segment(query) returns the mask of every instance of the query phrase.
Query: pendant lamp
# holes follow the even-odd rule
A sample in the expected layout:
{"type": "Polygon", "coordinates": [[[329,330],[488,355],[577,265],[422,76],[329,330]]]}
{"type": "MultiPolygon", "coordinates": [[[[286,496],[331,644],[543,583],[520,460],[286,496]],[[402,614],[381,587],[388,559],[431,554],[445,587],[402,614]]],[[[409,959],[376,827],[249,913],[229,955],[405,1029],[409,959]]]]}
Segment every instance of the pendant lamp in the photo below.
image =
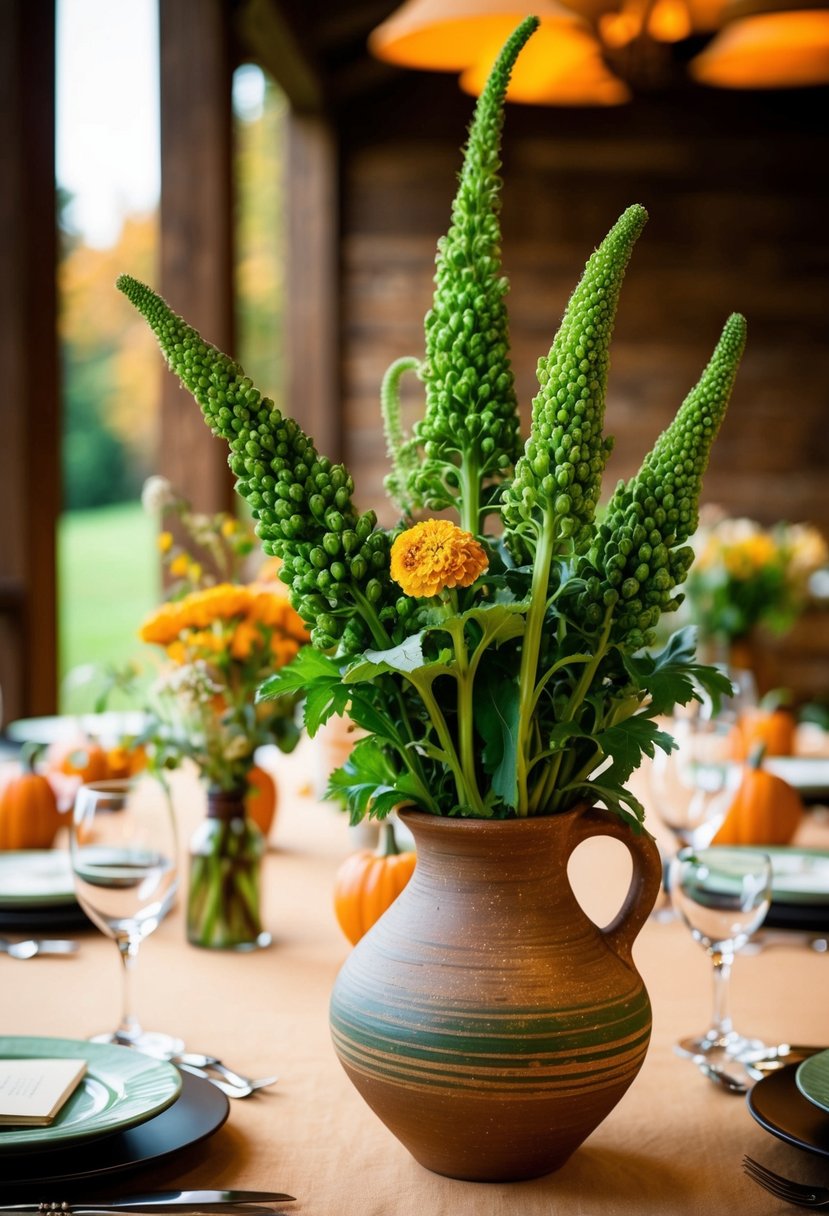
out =
{"type": "Polygon", "coordinates": [[[694,79],[703,84],[739,89],[782,88],[823,85],[829,82],[829,5],[809,4],[809,0],[730,0],[723,13],[723,27],[706,49],[691,62],[689,69],[694,79]]]}
{"type": "Polygon", "coordinates": [[[578,12],[554,0],[470,0],[407,0],[391,17],[375,29],[369,37],[369,48],[376,57],[406,67],[461,72],[461,88],[478,95],[501,46],[516,26],[531,10],[540,20],[539,29],[522,54],[513,71],[506,99],[534,104],[613,105],[630,100],[630,90],[604,64],[599,43],[587,18],[596,16],[614,0],[583,0],[588,10],[583,12],[580,0],[578,12]]]}
{"type": "MultiPolygon", "coordinates": [[[[524,50],[510,81],[506,95],[508,100],[519,103],[582,106],[606,106],[622,104],[631,100],[631,93],[626,84],[609,70],[601,55],[599,45],[594,37],[575,27],[542,25],[524,50]]],[[[463,90],[476,96],[480,94],[498,49],[485,47],[477,60],[460,74],[460,85],[463,90]]]]}

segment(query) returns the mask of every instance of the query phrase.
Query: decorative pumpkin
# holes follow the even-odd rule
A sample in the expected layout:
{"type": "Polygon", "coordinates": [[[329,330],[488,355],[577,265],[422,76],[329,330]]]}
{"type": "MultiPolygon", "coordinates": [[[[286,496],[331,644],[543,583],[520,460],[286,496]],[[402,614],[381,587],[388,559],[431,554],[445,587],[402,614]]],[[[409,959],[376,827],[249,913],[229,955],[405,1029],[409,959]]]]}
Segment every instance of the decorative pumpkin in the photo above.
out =
{"type": "Polygon", "coordinates": [[[739,787],[722,823],[711,844],[738,845],[786,845],[791,841],[804,813],[803,803],[797,791],[781,778],[761,767],[766,748],[760,743],[745,764],[739,787]]]}
{"type": "Polygon", "coordinates": [[[105,779],[121,779],[130,777],[142,771],[146,767],[147,761],[146,751],[143,746],[134,744],[126,740],[106,751],[107,774],[105,779]]]}
{"type": "Polygon", "coordinates": [[[43,849],[51,847],[61,822],[61,817],[54,792],[47,778],[34,770],[34,762],[39,748],[25,748],[21,757],[21,771],[7,780],[0,791],[0,850],[43,849]]]}
{"type": "Polygon", "coordinates": [[[258,766],[253,766],[248,774],[248,791],[245,798],[245,806],[246,814],[259,828],[266,840],[273,825],[277,810],[278,794],[276,785],[271,775],[258,766]]]}
{"type": "Polygon", "coordinates": [[[392,822],[386,821],[381,826],[381,842],[376,850],[365,849],[355,852],[342,863],[335,876],[334,905],[338,923],[353,946],[391,905],[409,881],[416,865],[416,854],[412,851],[401,851],[398,847],[392,822]]]}
{"type": "Polygon", "coordinates": [[[110,776],[106,750],[93,738],[83,735],[79,735],[74,738],[59,740],[49,746],[46,759],[48,768],[69,775],[78,775],[83,783],[105,780],[110,776]]]}
{"type": "Polygon", "coordinates": [[[753,751],[756,745],[765,744],[765,754],[771,756],[791,756],[795,753],[796,719],[792,711],[786,707],[778,704],[772,708],[759,707],[746,710],[741,714],[736,727],[734,739],[734,759],[745,760],[753,751]]]}

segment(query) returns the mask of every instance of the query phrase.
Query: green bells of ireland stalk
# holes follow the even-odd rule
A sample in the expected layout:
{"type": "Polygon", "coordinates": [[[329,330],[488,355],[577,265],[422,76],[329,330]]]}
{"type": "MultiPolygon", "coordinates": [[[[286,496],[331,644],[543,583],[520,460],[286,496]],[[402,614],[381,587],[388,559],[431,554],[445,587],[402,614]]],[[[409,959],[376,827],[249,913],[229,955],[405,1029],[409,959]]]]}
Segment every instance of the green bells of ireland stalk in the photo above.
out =
{"type": "Polygon", "coordinates": [[[281,559],[294,605],[311,629],[311,645],[262,685],[262,697],[301,694],[310,735],[333,714],[347,713],[365,733],[330,783],[329,794],[346,805],[355,823],[368,814],[380,819],[403,801],[438,815],[502,818],[558,813],[586,800],[606,806],[638,828],[645,813],[626,783],[644,756],[675,746],[657,719],[706,692],[715,697],[731,689],[723,674],[695,662],[693,630],[681,630],[656,650],[656,622],[678,606],[691,555],[686,542],[695,526],[703,472],[727,405],[745,340],[744,318],[733,314],[702,377],[632,479],[618,486],[605,512],[598,510],[603,474],[613,442],[603,431],[611,336],[625,270],[647,217],[640,205],[628,208],[588,260],[547,356],[540,360],[529,434],[522,447],[509,353],[498,222],[500,147],[505,95],[512,66],[538,21],[528,17],[507,41],[474,112],[448,234],[438,244],[434,302],[425,320],[425,357],[397,359],[382,382],[381,403],[391,467],[386,487],[404,513],[398,526],[386,530],[352,504],[353,482],[346,469],[318,454],[311,439],[254,387],[238,365],[204,341],[150,289],[123,275],[118,285],[148,320],[172,369],[197,400],[211,428],[227,440],[238,490],[250,503],[264,547],[281,559]],[[425,387],[425,414],[407,437],[400,417],[400,379],[414,370],[425,387]],[[484,520],[499,515],[501,532],[484,533],[484,520]],[[437,509],[458,519],[428,518],[437,509]]]}

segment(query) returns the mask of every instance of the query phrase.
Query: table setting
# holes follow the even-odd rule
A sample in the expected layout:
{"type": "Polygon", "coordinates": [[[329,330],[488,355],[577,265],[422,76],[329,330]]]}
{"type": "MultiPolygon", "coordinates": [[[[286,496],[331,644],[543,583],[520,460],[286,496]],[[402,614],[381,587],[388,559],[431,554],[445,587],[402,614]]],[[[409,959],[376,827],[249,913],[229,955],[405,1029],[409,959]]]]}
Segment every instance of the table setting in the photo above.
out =
{"type": "MultiPolygon", "coordinates": [[[[539,23],[526,17],[504,45],[473,116],[449,232],[438,247],[435,302],[425,321],[426,359],[400,358],[383,381],[383,417],[392,469],[386,485],[402,516],[392,529],[352,504],[352,478],[148,286],[124,273],[117,286],[149,324],[168,364],[230,450],[229,462],[273,569],[245,584],[233,564],[251,545],[232,518],[201,519],[157,478],[152,499],[215,551],[215,578],[162,528],[158,544],[178,582],[141,630],[164,664],[134,746],[141,763],[120,778],[83,771],[64,819],[49,818],[55,846],[0,852],[0,915],[20,914],[0,951],[0,1116],[3,1064],[78,1059],[86,1071],[48,1127],[0,1127],[0,1208],[12,1211],[344,1212],[350,1214],[608,1212],[682,1216],[819,1204],[829,1177],[829,973],[824,959],[829,903],[829,821],[766,763],[769,742],[733,753],[741,683],[728,668],[698,661],[693,627],[663,635],[656,626],[680,606],[707,459],[726,409],[746,338],[745,318],[732,312],[699,380],[633,476],[596,512],[611,441],[601,434],[609,341],[625,269],[648,214],[631,205],[589,258],[540,373],[528,439],[522,447],[509,363],[499,246],[500,134],[509,72],[539,23]],[[346,917],[343,866],[354,858],[352,828],[369,824],[383,840],[349,869],[374,875],[366,921],[346,917]],[[354,744],[318,801],[314,735],[334,717],[348,715],[354,744]],[[254,823],[252,775],[267,753],[280,806],[267,834],[254,823]],[[415,369],[425,386],[426,415],[407,436],[400,417],[399,379],[415,369]],[[503,534],[486,533],[483,522],[497,511],[503,534]],[[704,748],[687,765],[686,733],[704,748]]],[[[0,824],[19,807],[8,783],[0,793],[0,824]]],[[[825,774],[813,770],[800,785],[817,801],[825,774]]],[[[39,778],[27,756],[18,782],[39,778]]]]}

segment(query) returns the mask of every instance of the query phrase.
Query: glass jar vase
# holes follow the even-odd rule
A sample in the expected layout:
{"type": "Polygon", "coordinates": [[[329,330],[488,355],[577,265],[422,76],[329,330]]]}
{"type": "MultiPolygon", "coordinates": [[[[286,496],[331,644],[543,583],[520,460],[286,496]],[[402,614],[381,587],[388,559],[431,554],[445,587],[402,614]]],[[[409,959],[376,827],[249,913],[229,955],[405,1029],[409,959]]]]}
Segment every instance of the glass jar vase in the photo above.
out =
{"type": "Polygon", "coordinates": [[[263,928],[261,916],[261,865],[266,846],[263,834],[245,814],[245,789],[226,790],[212,787],[207,791],[207,815],[190,840],[189,883],[187,906],[187,939],[192,944],[209,948],[248,950],[269,946],[272,936],[263,928]]]}

